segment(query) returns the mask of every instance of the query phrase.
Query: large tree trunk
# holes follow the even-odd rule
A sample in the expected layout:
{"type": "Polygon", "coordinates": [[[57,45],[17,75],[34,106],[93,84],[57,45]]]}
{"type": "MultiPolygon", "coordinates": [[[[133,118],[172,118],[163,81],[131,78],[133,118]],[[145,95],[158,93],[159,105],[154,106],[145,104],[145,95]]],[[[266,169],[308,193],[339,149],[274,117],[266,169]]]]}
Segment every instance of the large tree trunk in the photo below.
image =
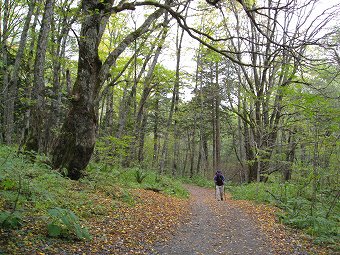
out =
{"type": "Polygon", "coordinates": [[[82,170],[86,167],[93,153],[95,142],[97,126],[97,116],[95,110],[95,101],[99,88],[99,74],[102,64],[98,55],[98,48],[107,20],[103,18],[102,13],[96,13],[96,0],[83,1],[83,10],[85,15],[81,30],[79,42],[79,48],[78,71],[76,80],[73,88],[72,95],[71,107],[66,119],[62,127],[61,134],[58,139],[53,151],[52,163],[54,168],[67,168],[67,176],[72,179],[79,179],[83,174],[82,170]]]}
{"type": "MultiPolygon", "coordinates": [[[[246,181],[248,182],[252,182],[257,180],[257,170],[256,166],[254,162],[254,153],[252,144],[253,144],[250,130],[249,125],[246,121],[243,121],[244,137],[244,138],[245,158],[248,163],[248,170],[246,173],[246,181]]],[[[243,101],[243,113],[245,117],[246,115],[246,103],[247,102],[243,101]]]]}
{"type": "MultiPolygon", "coordinates": [[[[65,167],[69,171],[67,176],[73,179],[79,179],[82,175],[82,171],[87,165],[92,155],[94,147],[97,124],[97,117],[95,112],[94,97],[94,92],[86,94],[82,92],[85,90],[94,91],[94,87],[98,82],[98,75],[101,64],[97,52],[92,48],[90,52],[91,44],[95,45],[96,38],[94,38],[89,42],[82,42],[79,49],[80,55],[78,66],[78,74],[72,94],[73,97],[71,109],[62,128],[62,132],[63,136],[59,138],[57,145],[54,149],[52,161],[55,168],[65,167]]],[[[86,36],[90,33],[93,32],[90,26],[83,25],[82,36],[86,36]]]]}
{"type": "MultiPolygon", "coordinates": [[[[129,45],[137,38],[146,32],[152,23],[164,13],[164,10],[157,10],[147,18],[143,24],[138,29],[127,35],[109,56],[102,65],[98,55],[98,47],[107,23],[112,4],[112,0],[100,4],[95,0],[84,0],[82,5],[84,15],[79,42],[79,49],[78,72],[74,87],[72,93],[72,102],[70,110],[67,117],[52,153],[52,163],[54,168],[66,168],[68,171],[67,175],[72,179],[78,179],[83,175],[83,171],[90,160],[95,146],[97,125],[96,101],[102,84],[107,80],[111,66],[115,64],[116,60],[125,49],[129,45]]],[[[124,10],[123,6],[117,9],[124,10]]]]}

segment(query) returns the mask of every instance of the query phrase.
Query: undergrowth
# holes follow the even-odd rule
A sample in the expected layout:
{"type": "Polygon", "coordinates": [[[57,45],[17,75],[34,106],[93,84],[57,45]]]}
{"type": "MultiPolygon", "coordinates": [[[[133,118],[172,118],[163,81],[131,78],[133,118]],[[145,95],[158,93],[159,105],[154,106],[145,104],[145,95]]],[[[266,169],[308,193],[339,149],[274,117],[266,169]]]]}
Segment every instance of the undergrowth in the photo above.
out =
{"type": "Polygon", "coordinates": [[[228,191],[231,191],[233,199],[242,199],[268,203],[272,204],[282,209],[283,213],[277,215],[283,223],[302,230],[313,238],[315,243],[327,245],[337,249],[339,243],[340,231],[339,222],[340,224],[340,203],[336,198],[337,194],[332,192],[328,188],[319,189],[316,193],[312,186],[308,184],[308,179],[304,182],[300,178],[299,182],[295,181],[282,183],[277,180],[265,183],[254,183],[235,186],[227,186],[228,191]]]}
{"type": "Polygon", "coordinates": [[[37,154],[34,161],[31,156],[16,153],[15,148],[0,146],[0,230],[13,229],[18,229],[30,219],[34,219],[47,229],[41,233],[49,233],[49,236],[66,238],[87,239],[91,238],[86,229],[81,227],[89,217],[96,217],[105,216],[106,210],[114,210],[122,203],[132,206],[138,201],[129,190],[134,189],[149,189],[166,194],[183,198],[188,197],[188,193],[182,186],[180,182],[166,176],[160,176],[154,172],[136,168],[125,169],[92,162],[86,170],[86,176],[78,181],[70,180],[57,171],[51,169],[48,163],[48,158],[37,154]],[[105,204],[96,202],[101,197],[109,198],[110,203],[105,204]]]}

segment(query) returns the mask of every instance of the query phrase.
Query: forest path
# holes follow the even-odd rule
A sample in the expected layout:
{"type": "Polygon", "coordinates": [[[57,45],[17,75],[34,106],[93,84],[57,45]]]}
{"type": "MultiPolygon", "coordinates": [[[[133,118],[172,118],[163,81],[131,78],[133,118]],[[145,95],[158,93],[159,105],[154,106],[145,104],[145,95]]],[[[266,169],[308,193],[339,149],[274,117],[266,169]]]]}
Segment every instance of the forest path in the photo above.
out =
{"type": "Polygon", "coordinates": [[[158,244],[154,248],[156,254],[167,255],[213,255],[217,254],[234,255],[250,255],[254,254],[259,255],[276,254],[272,252],[271,244],[265,235],[258,226],[254,218],[251,217],[227,197],[226,201],[216,201],[213,190],[209,189],[191,186],[186,186],[191,194],[190,202],[191,212],[190,219],[181,225],[178,230],[168,242],[158,244]]]}

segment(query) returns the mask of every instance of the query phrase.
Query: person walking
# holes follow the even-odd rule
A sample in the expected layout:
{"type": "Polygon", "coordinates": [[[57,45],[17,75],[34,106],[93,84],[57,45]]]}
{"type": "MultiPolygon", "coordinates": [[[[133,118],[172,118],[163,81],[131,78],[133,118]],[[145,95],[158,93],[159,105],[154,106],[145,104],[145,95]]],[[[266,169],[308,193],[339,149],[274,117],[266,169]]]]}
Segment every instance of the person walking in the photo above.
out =
{"type": "Polygon", "coordinates": [[[216,199],[219,201],[223,201],[224,195],[224,188],[225,178],[220,170],[217,170],[214,177],[215,188],[216,192],[215,190],[216,199]]]}

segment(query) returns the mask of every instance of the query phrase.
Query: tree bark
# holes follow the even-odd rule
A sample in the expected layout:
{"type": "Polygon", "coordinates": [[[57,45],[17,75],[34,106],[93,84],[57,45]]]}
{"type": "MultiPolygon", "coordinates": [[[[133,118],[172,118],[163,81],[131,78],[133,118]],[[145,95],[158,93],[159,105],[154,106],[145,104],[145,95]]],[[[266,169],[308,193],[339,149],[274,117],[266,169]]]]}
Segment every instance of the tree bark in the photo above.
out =
{"type": "Polygon", "coordinates": [[[189,143],[191,143],[190,149],[191,147],[190,154],[190,165],[189,176],[191,179],[194,175],[195,174],[194,169],[194,164],[196,148],[195,144],[196,128],[196,114],[194,117],[194,124],[193,129],[191,134],[192,136],[190,140],[190,134],[189,137],[189,143]]]}
{"type": "Polygon", "coordinates": [[[138,162],[141,163],[144,161],[144,146],[146,130],[146,127],[148,116],[147,108],[144,108],[145,113],[143,113],[143,118],[140,129],[139,143],[138,150],[138,162]]]}
{"type": "Polygon", "coordinates": [[[292,166],[295,158],[295,154],[296,144],[294,136],[294,132],[290,131],[288,131],[288,135],[287,148],[285,153],[286,157],[286,161],[287,163],[284,167],[283,173],[283,177],[284,181],[288,181],[291,179],[292,171],[292,166]]]}
{"type": "Polygon", "coordinates": [[[175,108],[176,102],[176,98],[178,91],[178,85],[175,80],[173,87],[173,90],[171,103],[168,117],[165,134],[164,135],[164,139],[161,156],[160,165],[159,170],[160,168],[160,173],[164,173],[165,167],[165,162],[167,157],[168,151],[168,146],[170,130],[171,129],[173,125],[172,120],[173,122],[173,116],[175,108]]]}

